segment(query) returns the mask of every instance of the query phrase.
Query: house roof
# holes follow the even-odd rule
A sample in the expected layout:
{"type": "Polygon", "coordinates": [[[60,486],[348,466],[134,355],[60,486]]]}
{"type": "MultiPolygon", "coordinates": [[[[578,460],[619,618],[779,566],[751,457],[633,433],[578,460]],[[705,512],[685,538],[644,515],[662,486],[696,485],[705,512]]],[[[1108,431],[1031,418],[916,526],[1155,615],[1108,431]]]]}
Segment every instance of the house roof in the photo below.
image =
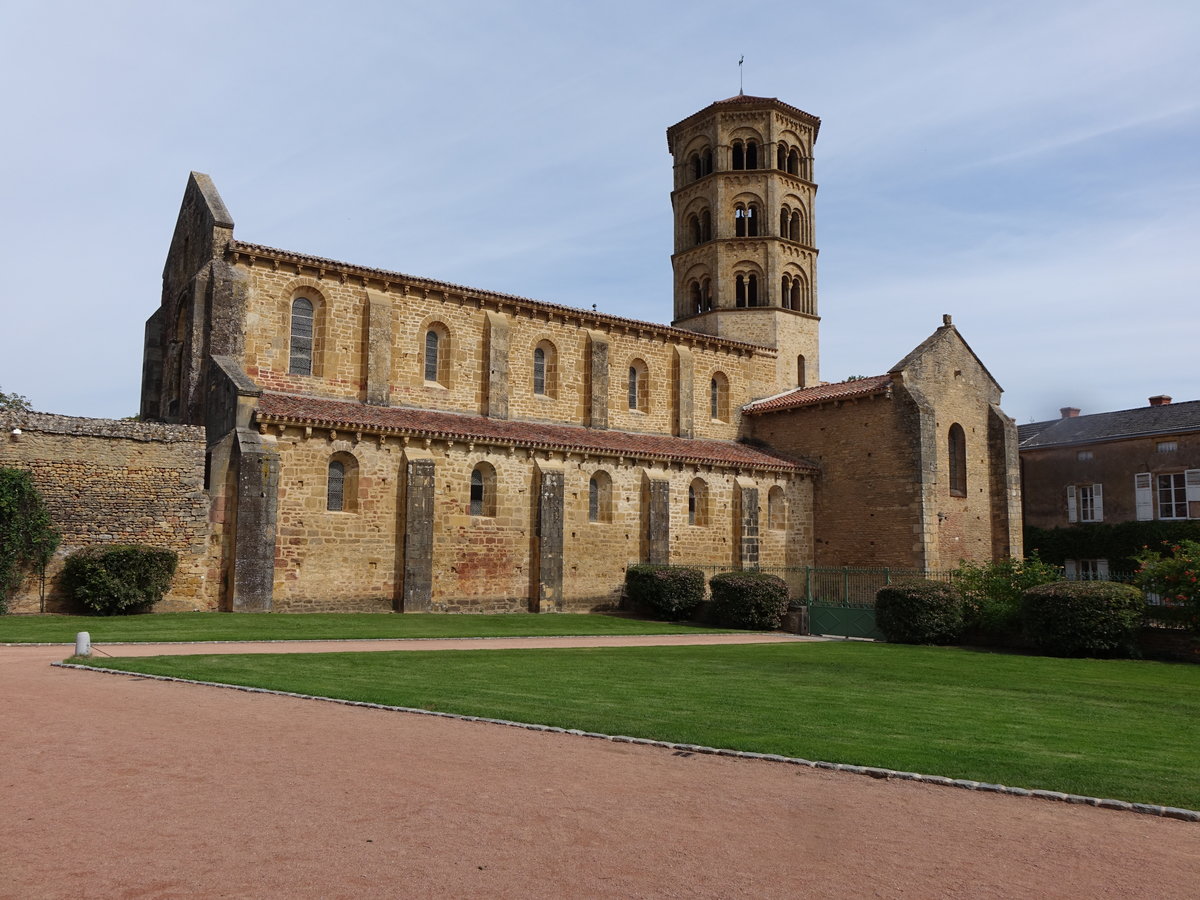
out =
{"type": "Polygon", "coordinates": [[[581,452],[611,456],[627,456],[661,461],[733,466],[791,472],[816,473],[817,467],[767,450],[732,441],[711,440],[588,428],[579,426],[509,420],[407,407],[382,407],[353,402],[264,391],[257,407],[257,421],[267,424],[297,424],[382,434],[394,434],[513,445],[546,450],[581,452]]]}
{"type": "Polygon", "coordinates": [[[696,345],[718,346],[739,351],[773,355],[777,352],[772,348],[646,321],[612,315],[596,311],[536,300],[522,296],[474,288],[457,284],[285,250],[233,239],[228,245],[227,252],[290,262],[315,268],[349,272],[387,282],[401,283],[465,296],[485,298],[495,302],[524,306],[573,318],[594,325],[616,326],[647,332],[696,345]]]}
{"type": "Polygon", "coordinates": [[[837,383],[823,384],[809,388],[800,388],[750,403],[742,408],[744,414],[752,415],[817,405],[823,403],[887,393],[893,383],[890,375],[877,375],[837,383]]]}
{"type": "Polygon", "coordinates": [[[1094,443],[1125,438],[1193,432],[1200,432],[1200,400],[1156,406],[1147,406],[1126,410],[1065,418],[1045,423],[1039,423],[1019,429],[1020,449],[1025,450],[1072,444],[1094,443]],[[1035,431],[1033,426],[1044,426],[1035,431]]]}

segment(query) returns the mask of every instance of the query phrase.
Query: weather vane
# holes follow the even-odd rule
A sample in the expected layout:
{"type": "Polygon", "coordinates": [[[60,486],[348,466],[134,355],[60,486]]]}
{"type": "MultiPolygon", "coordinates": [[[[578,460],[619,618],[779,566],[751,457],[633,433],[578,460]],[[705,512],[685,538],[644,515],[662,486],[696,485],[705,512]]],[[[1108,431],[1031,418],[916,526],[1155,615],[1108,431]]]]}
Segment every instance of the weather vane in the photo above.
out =
{"type": "Polygon", "coordinates": [[[739,70],[739,96],[744,96],[744,91],[743,79],[742,75],[743,71],[744,55],[741,55],[738,62],[739,70]]]}

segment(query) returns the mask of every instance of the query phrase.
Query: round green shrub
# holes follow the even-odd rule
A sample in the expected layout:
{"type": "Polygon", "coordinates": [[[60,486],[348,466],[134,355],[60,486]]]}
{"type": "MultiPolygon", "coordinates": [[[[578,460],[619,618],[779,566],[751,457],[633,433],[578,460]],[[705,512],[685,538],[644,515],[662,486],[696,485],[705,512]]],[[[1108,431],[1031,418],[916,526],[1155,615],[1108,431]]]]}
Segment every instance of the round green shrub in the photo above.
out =
{"type": "Polygon", "coordinates": [[[777,576],[756,572],[732,572],[715,575],[710,581],[712,601],[711,615],[718,626],[760,630],[778,630],[788,609],[789,599],[787,584],[777,576]]]}
{"type": "Polygon", "coordinates": [[[69,596],[87,611],[101,615],[112,615],[146,611],[163,597],[169,588],[177,566],[177,554],[173,551],[141,545],[105,545],[81,549],[69,555],[64,564],[62,583],[69,596]]]}
{"type": "Polygon", "coordinates": [[[702,570],[684,567],[645,564],[630,566],[626,571],[626,593],[635,610],[667,620],[688,619],[704,600],[704,576],[702,570]]]}
{"type": "Polygon", "coordinates": [[[1099,581],[1062,581],[1030,588],[1022,595],[1021,616],[1027,637],[1035,647],[1054,655],[1129,655],[1135,652],[1136,638],[1144,617],[1145,601],[1142,592],[1131,585],[1099,581]]]}
{"type": "Polygon", "coordinates": [[[876,594],[875,609],[877,625],[889,642],[916,644],[952,644],[958,640],[963,630],[963,600],[959,591],[950,583],[919,579],[895,582],[882,588],[876,594]]]}

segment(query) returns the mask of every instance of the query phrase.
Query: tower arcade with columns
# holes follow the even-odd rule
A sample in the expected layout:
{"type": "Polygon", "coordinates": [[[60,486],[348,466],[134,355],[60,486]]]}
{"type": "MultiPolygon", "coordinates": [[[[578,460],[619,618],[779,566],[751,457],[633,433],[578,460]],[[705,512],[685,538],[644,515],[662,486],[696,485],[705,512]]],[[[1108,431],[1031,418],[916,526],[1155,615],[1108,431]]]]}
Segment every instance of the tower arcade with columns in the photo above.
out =
{"type": "Polygon", "coordinates": [[[776,377],[778,391],[819,382],[819,351],[813,211],[812,151],[820,126],[819,118],[775,99],[741,95],[716,102],[667,129],[668,148],[674,159],[674,326],[694,331],[777,349],[776,377]]]}

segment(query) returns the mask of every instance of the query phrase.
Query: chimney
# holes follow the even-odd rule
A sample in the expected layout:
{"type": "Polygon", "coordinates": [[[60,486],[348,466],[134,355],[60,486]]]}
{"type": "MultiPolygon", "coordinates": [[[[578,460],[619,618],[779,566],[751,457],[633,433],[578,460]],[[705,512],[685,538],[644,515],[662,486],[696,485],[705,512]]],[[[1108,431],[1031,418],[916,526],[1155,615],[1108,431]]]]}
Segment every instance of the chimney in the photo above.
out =
{"type": "Polygon", "coordinates": [[[1150,406],[1155,407],[1169,405],[1172,401],[1172,397],[1167,395],[1157,395],[1148,398],[1150,406]]]}
{"type": "Polygon", "coordinates": [[[1060,409],[1061,418],[1071,418],[1078,417],[1081,411],[1079,408],[1071,407],[1064,407],[1060,409]]]}

